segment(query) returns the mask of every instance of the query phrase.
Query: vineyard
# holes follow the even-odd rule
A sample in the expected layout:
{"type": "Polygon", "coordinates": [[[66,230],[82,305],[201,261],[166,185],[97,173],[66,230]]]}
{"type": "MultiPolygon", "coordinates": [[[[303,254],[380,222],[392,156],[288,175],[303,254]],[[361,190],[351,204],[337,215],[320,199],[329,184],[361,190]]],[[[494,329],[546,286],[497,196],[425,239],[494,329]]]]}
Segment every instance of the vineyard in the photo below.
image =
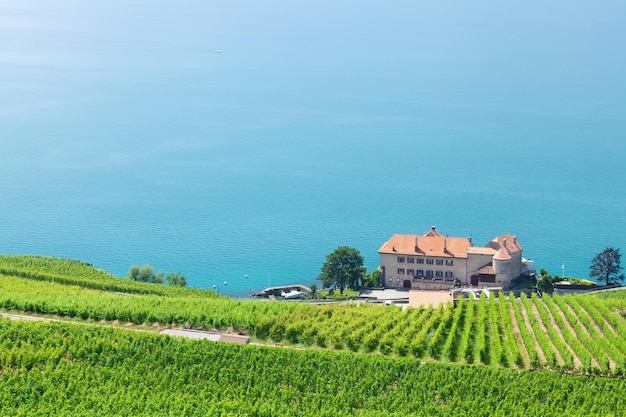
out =
{"type": "Polygon", "coordinates": [[[559,296],[539,298],[535,295],[509,299],[502,294],[474,301],[461,301],[436,308],[403,309],[392,306],[385,307],[363,304],[317,306],[305,304],[233,300],[217,296],[212,292],[136,282],[112,276],[80,262],[36,257],[0,257],[0,309],[59,316],[99,322],[127,322],[139,325],[170,326],[244,332],[259,342],[288,344],[297,346],[377,354],[463,364],[481,364],[506,368],[545,369],[599,375],[623,376],[626,372],[626,320],[614,311],[626,304],[621,292],[600,296],[559,296]]]}
{"type": "Polygon", "coordinates": [[[543,371],[534,372],[477,365],[465,365],[424,362],[413,358],[397,358],[320,350],[301,350],[195,341],[154,334],[100,326],[80,326],[64,323],[24,322],[0,319],[0,414],[4,416],[203,416],[212,415],[235,416],[486,416],[617,416],[626,414],[626,400],[619,394],[626,389],[626,381],[619,378],[584,377],[543,371]]]}
{"type": "Polygon", "coordinates": [[[22,256],[0,255],[0,274],[7,276],[13,276],[48,282],[54,282],[66,285],[77,285],[82,287],[100,290],[133,294],[152,294],[166,296],[187,296],[195,295],[201,297],[213,296],[213,292],[207,292],[197,289],[163,285],[151,285],[147,283],[134,281],[120,278],[101,270],[95,268],[91,265],[80,261],[27,255],[22,256]]]}
{"type": "Polygon", "coordinates": [[[116,277],[82,262],[30,256],[0,256],[0,310],[55,317],[92,325],[14,322],[0,318],[0,415],[304,415],[502,415],[624,415],[626,411],[617,390],[624,389],[626,369],[626,292],[618,291],[586,296],[507,297],[503,294],[418,309],[362,304],[322,305],[232,300],[208,291],[137,282],[116,277]],[[154,333],[164,327],[182,327],[247,333],[255,343],[273,346],[237,346],[213,342],[182,340],[154,333]],[[141,326],[141,333],[109,326],[115,324],[141,326]],[[299,348],[278,349],[275,344],[299,348]]]}

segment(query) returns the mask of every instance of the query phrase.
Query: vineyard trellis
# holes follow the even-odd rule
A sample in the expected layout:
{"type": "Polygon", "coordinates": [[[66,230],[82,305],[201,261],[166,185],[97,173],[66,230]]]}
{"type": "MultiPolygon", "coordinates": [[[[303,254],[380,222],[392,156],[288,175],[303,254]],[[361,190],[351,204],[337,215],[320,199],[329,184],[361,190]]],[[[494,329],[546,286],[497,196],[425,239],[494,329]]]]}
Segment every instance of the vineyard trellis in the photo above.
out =
{"type": "Polygon", "coordinates": [[[622,415],[626,409],[626,400],[618,394],[626,388],[625,379],[575,376],[550,372],[531,372],[487,366],[434,363],[413,359],[317,350],[282,349],[250,345],[244,346],[174,338],[169,336],[94,326],[77,326],[65,323],[23,322],[0,319],[0,405],[3,415],[92,416],[208,415],[305,416],[373,416],[394,415],[553,416],[622,415]]]}
{"type": "Polygon", "coordinates": [[[323,305],[233,300],[193,289],[173,288],[133,282],[112,276],[82,263],[51,258],[26,257],[11,264],[12,257],[0,257],[0,266],[16,273],[0,274],[0,309],[68,317],[95,322],[103,320],[126,322],[156,327],[173,326],[243,332],[260,342],[276,343],[413,358],[424,360],[520,368],[531,367],[609,375],[623,375],[626,368],[626,321],[620,313],[626,308],[626,296],[616,295],[544,297],[522,295],[519,299],[503,293],[436,306],[408,309],[397,306],[377,306],[365,304],[323,305]],[[163,288],[153,292],[140,290],[141,285],[163,288]],[[62,278],[46,280],[40,278],[48,275],[62,278]]]}

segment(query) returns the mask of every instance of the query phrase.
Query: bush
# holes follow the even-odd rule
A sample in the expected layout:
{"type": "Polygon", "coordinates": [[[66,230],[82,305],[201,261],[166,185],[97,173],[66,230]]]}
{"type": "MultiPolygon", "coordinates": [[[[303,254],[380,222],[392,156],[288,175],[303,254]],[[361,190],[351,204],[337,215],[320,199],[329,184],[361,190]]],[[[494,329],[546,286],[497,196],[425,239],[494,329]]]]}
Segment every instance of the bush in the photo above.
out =
{"type": "Polygon", "coordinates": [[[275,323],[272,327],[269,334],[270,337],[273,341],[278,342],[282,341],[283,338],[286,330],[285,325],[282,323],[275,323]]]}

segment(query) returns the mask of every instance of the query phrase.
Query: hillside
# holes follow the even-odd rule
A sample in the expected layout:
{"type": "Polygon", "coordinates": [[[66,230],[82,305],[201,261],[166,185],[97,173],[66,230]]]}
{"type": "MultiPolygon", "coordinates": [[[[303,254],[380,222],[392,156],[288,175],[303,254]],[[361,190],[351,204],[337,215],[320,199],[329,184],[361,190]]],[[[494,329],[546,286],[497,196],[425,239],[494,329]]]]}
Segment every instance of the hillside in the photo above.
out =
{"type": "MultiPolygon", "coordinates": [[[[88,416],[94,405],[79,395],[96,388],[79,388],[69,381],[58,386],[54,382],[68,378],[105,391],[115,391],[120,378],[128,378],[129,397],[115,395],[103,402],[112,408],[102,415],[114,415],[134,399],[135,415],[199,415],[213,412],[258,415],[294,415],[291,403],[305,415],[315,415],[316,407],[329,415],[381,415],[386,411],[400,415],[450,415],[482,407],[486,415],[512,415],[525,409],[528,415],[621,415],[626,411],[611,392],[622,387],[626,364],[626,321],[619,312],[626,307],[626,294],[620,291],[591,296],[530,298],[508,301],[504,296],[437,308],[407,309],[366,305],[324,305],[232,300],[206,291],[140,283],[113,276],[83,263],[52,258],[0,256],[0,310],[55,316],[95,325],[83,326],[55,323],[15,323],[0,319],[0,408],[16,402],[25,410],[48,409],[57,397],[59,415],[72,404],[80,404],[88,416]],[[99,326],[108,323],[130,323],[155,332],[165,325],[247,333],[257,343],[289,345],[307,350],[281,349],[257,346],[238,346],[186,340],[99,326]],[[621,378],[594,377],[591,386],[589,377],[577,377],[570,373],[617,376],[621,378]],[[144,383],[138,376],[143,373],[148,376],[144,383]],[[173,381],[170,388],[163,386],[164,381],[173,381]],[[467,397],[467,391],[481,394],[467,397]],[[579,406],[571,408],[574,397],[579,406]],[[171,396],[160,393],[169,389],[171,396]],[[191,398],[186,392],[198,393],[191,398]]],[[[17,408],[4,415],[18,415],[17,408]]]]}
{"type": "Polygon", "coordinates": [[[119,329],[52,323],[14,322],[0,319],[0,412],[4,415],[37,416],[153,416],[157,415],[186,416],[226,415],[231,416],[451,416],[455,415],[488,416],[568,416],[623,415],[626,409],[622,396],[614,394],[626,389],[625,380],[564,375],[551,372],[528,372],[473,365],[422,364],[419,360],[338,352],[284,349],[189,340],[119,329]]]}

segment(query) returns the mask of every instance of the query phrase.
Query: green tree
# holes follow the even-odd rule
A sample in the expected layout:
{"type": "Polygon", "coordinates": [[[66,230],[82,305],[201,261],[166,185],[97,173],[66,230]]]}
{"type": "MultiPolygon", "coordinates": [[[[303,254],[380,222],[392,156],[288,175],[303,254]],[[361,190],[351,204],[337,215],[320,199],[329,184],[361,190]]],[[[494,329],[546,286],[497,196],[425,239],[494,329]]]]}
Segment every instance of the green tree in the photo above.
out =
{"type": "Polygon", "coordinates": [[[154,269],[151,265],[147,264],[141,267],[134,265],[130,267],[126,277],[134,281],[146,282],[158,284],[162,284],[166,282],[170,285],[182,287],[187,287],[187,277],[180,272],[172,273],[166,275],[163,271],[159,270],[158,273],[154,274],[154,269]]]}
{"type": "Polygon", "coordinates": [[[134,265],[130,267],[128,272],[127,275],[128,278],[134,281],[138,281],[139,279],[139,275],[140,267],[136,265],[134,265]]]}
{"type": "Polygon", "coordinates": [[[165,279],[168,283],[170,285],[184,287],[186,287],[187,283],[187,279],[185,275],[184,275],[179,271],[176,273],[171,273],[166,276],[165,279]]]}
{"type": "Polygon", "coordinates": [[[363,258],[358,250],[347,246],[340,246],[326,257],[326,261],[322,267],[321,273],[318,279],[323,282],[323,288],[338,288],[342,295],[345,288],[358,289],[361,284],[365,274],[365,268],[363,264],[363,258]]]}
{"type": "Polygon", "coordinates": [[[144,282],[153,282],[154,280],[154,269],[151,265],[147,264],[139,268],[139,271],[138,280],[144,282]]]}
{"type": "Polygon", "coordinates": [[[155,275],[153,275],[151,282],[159,284],[162,284],[166,279],[165,275],[163,271],[159,270],[159,272],[155,275]]]}
{"type": "Polygon", "coordinates": [[[554,287],[555,278],[550,275],[545,269],[540,269],[540,276],[537,282],[537,289],[542,292],[550,293],[553,291],[554,287]]]}
{"type": "Polygon", "coordinates": [[[318,288],[316,284],[312,284],[310,287],[311,293],[311,298],[314,299],[316,297],[318,288]]]}
{"type": "Polygon", "coordinates": [[[590,275],[592,278],[596,278],[600,280],[604,280],[607,286],[609,285],[612,280],[616,280],[623,281],[624,275],[619,272],[623,269],[620,264],[621,262],[621,256],[620,249],[618,248],[607,247],[592,259],[590,269],[590,275]]]}
{"type": "Polygon", "coordinates": [[[365,275],[364,281],[363,282],[363,286],[371,288],[372,287],[376,287],[380,286],[380,279],[382,274],[380,270],[379,269],[375,269],[372,273],[365,275]]]}

